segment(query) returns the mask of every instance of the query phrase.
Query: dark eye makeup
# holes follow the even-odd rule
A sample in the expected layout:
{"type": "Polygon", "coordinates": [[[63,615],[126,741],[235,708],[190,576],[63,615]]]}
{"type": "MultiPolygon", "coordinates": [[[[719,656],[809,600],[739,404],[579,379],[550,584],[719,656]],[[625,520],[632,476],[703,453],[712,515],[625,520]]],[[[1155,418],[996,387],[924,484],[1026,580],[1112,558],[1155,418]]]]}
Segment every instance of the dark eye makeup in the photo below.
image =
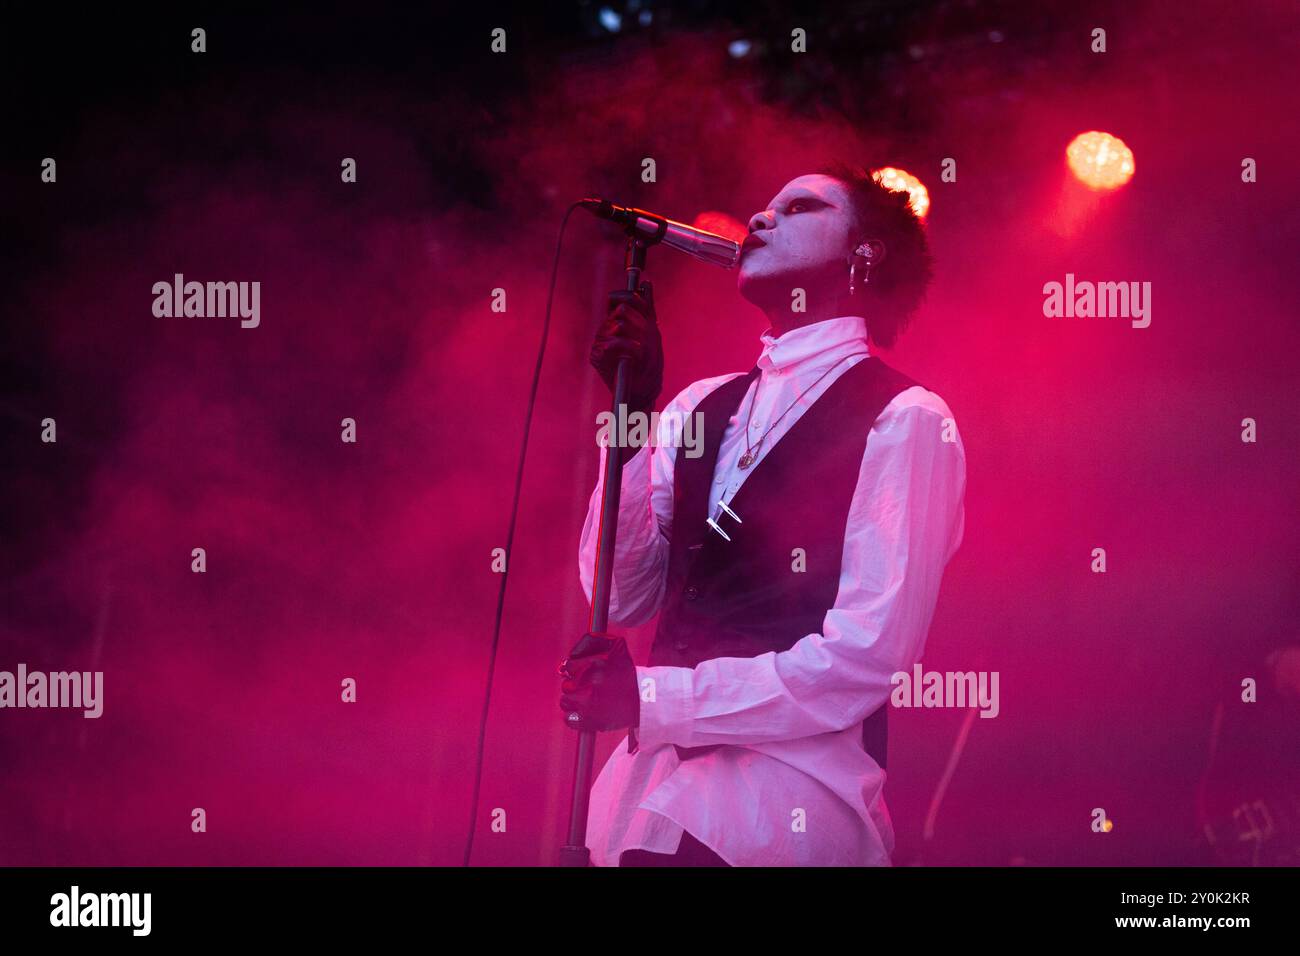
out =
{"type": "Polygon", "coordinates": [[[823,204],[817,200],[806,197],[800,197],[789,202],[786,206],[786,214],[796,211],[796,207],[801,207],[804,211],[816,209],[823,204]]]}

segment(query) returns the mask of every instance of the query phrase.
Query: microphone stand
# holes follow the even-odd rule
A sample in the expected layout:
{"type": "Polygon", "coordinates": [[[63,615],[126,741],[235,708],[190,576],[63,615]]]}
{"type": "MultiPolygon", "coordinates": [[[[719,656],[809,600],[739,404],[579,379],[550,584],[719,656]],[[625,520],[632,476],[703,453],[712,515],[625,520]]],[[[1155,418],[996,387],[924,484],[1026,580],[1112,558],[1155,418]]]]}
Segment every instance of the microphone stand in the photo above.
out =
{"type": "MultiPolygon", "coordinates": [[[[600,519],[589,623],[590,633],[602,633],[607,629],[620,498],[623,448],[612,440],[607,449],[602,483],[600,519]]],[[[560,865],[566,867],[587,867],[590,861],[590,852],[585,842],[596,737],[596,731],[579,731],[566,844],[560,848],[560,865]]],[[[637,291],[646,261],[647,241],[636,235],[634,226],[629,228],[625,260],[628,291],[637,291]]],[[[612,402],[615,421],[619,420],[620,407],[627,404],[630,358],[624,357],[617,362],[612,402]]]]}

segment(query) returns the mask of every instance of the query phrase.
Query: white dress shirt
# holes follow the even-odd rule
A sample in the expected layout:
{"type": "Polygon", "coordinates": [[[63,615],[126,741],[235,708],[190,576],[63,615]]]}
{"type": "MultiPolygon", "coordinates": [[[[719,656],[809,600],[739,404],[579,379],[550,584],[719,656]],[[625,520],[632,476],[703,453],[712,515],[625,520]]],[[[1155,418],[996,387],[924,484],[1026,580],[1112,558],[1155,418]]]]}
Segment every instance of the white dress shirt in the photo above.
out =
{"type": "MultiPolygon", "coordinates": [[[[642,699],[635,754],[621,742],[597,777],[591,793],[587,841],[595,865],[614,866],[625,849],[675,853],[684,828],[731,865],[889,865],[895,837],[882,794],[885,772],[862,748],[862,720],[890,699],[892,674],[910,669],[923,652],[945,565],[962,542],[964,526],[965,453],[946,403],[932,391],[914,385],[889,402],[870,431],[847,520],[837,597],[819,632],[804,635],[785,652],[704,661],[695,667],[637,667],[638,685],[653,678],[654,702],[642,699]],[[725,745],[685,762],[671,746],[725,745]]],[[[711,514],[732,497],[784,434],[832,383],[867,354],[865,319],[848,315],[794,329],[778,337],[763,332],[759,372],[722,437],[710,495],[711,514]],[[751,444],[776,424],[749,470],[738,469],[748,420],[751,444]]],[[[688,414],[711,391],[744,372],[695,381],[666,405],[656,446],[643,448],[624,466],[609,621],[634,626],[652,618],[664,603],[672,522],[675,449],[667,413],[688,414]]],[[[599,479],[581,532],[580,579],[590,600],[600,507],[599,479]]]]}

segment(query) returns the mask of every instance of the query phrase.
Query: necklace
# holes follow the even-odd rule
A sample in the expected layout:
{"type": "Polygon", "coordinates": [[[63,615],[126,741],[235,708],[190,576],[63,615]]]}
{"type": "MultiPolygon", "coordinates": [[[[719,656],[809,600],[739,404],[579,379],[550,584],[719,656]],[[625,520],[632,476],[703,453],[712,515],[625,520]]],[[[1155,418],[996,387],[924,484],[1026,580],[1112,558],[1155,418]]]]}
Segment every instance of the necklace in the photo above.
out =
{"type": "Polygon", "coordinates": [[[761,436],[756,444],[751,447],[749,439],[750,429],[754,407],[757,403],[758,391],[761,380],[755,385],[754,397],[747,417],[745,434],[746,438],[746,453],[739,458],[738,467],[743,470],[747,469],[753,465],[766,437],[771,433],[790,411],[832,371],[849,359],[859,355],[866,355],[870,353],[860,352],[847,356],[831,366],[810,386],[798,395],[794,401],[761,436]]]}

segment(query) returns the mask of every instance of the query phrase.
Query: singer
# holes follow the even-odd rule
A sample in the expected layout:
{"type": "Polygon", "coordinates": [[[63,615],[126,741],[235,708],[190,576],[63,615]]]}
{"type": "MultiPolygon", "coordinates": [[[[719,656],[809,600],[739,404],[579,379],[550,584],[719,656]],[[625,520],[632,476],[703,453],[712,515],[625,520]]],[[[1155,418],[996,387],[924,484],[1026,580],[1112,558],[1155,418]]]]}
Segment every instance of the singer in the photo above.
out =
{"type": "MultiPolygon", "coordinates": [[[[950,410],[940,396],[882,362],[871,350],[893,344],[924,296],[933,269],[925,232],[903,194],[879,186],[865,169],[836,164],[790,181],[751,219],[739,262],[737,291],[768,317],[755,368],[694,382],[669,402],[664,412],[703,416],[703,455],[687,459],[667,441],[601,451],[621,455],[622,486],[609,620],[633,626],[660,615],[647,667],[634,665],[623,638],[585,634],[560,668],[565,725],[586,730],[630,730],[592,786],[587,840],[595,866],[889,865],[895,838],[883,795],[891,677],[921,659],[944,568],[964,537],[965,453],[950,410]]],[[[631,357],[629,410],[651,412],[661,392],[664,359],[651,287],[646,281],[638,292],[616,291],[592,348],[591,361],[610,385],[619,356],[631,357]]],[[[590,599],[601,501],[597,486],[581,533],[580,579],[590,599]]]]}

